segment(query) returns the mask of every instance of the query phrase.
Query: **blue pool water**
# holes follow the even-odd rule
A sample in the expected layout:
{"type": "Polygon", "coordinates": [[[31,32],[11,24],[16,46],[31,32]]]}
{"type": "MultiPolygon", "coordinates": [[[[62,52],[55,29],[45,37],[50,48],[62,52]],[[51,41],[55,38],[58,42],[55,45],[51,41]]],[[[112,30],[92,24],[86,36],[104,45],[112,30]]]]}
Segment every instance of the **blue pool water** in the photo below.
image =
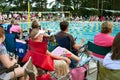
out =
{"type": "MultiPolygon", "coordinates": [[[[71,21],[73,22],[69,22],[69,33],[73,35],[75,39],[77,36],[77,38],[76,42],[79,43],[79,42],[82,38],[86,38],[86,43],[89,39],[89,41],[93,41],[94,36],[100,31],[101,23],[103,22],[79,22],[71,21]]],[[[42,28],[46,28],[47,31],[48,29],[51,30],[52,34],[56,34],[59,30],[60,32],[59,23],[61,22],[57,22],[53,21],[55,22],[40,22],[40,24],[42,28]]],[[[120,30],[120,23],[116,22],[111,23],[113,24],[113,31],[111,35],[115,36],[120,30]]],[[[25,30],[28,30],[28,23],[24,22],[23,22],[21,24],[20,22],[20,26],[25,30]]]]}

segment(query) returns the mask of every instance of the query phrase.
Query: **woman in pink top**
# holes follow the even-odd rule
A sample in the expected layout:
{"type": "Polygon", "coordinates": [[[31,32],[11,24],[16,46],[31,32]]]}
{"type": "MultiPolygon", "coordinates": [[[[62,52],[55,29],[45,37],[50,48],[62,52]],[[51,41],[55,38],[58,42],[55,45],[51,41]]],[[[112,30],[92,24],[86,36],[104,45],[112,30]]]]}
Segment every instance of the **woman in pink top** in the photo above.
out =
{"type": "Polygon", "coordinates": [[[20,34],[20,36],[23,36],[23,34],[22,30],[17,21],[16,20],[10,29],[10,33],[20,34]]]}
{"type": "MultiPolygon", "coordinates": [[[[102,22],[101,31],[101,32],[97,34],[94,38],[94,43],[99,46],[110,47],[111,47],[114,39],[114,37],[110,35],[112,32],[113,25],[109,22],[107,21],[103,23],[102,22]]],[[[93,53],[93,58],[98,59],[101,63],[102,61],[105,56],[99,54],[93,53]]]]}

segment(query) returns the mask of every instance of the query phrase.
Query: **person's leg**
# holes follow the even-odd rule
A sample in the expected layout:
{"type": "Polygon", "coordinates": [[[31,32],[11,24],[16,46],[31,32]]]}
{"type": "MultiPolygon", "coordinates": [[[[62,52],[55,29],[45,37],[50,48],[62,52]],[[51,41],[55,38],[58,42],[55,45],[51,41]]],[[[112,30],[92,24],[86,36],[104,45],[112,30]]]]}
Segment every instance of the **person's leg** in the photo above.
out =
{"type": "Polygon", "coordinates": [[[14,78],[15,77],[20,79],[18,80],[25,80],[24,77],[25,72],[24,68],[20,67],[16,68],[13,73],[12,71],[10,74],[10,79],[14,78]]]}

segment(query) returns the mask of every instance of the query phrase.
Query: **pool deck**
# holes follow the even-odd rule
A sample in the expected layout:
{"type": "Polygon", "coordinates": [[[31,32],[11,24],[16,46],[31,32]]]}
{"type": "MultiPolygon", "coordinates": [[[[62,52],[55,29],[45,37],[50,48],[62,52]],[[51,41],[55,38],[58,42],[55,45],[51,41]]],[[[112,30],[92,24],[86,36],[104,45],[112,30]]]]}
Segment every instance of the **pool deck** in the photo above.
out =
{"type": "Polygon", "coordinates": [[[97,65],[96,64],[92,59],[89,63],[89,70],[87,72],[87,80],[97,80],[97,65]],[[93,68],[94,68],[94,69],[93,70],[93,68]]]}

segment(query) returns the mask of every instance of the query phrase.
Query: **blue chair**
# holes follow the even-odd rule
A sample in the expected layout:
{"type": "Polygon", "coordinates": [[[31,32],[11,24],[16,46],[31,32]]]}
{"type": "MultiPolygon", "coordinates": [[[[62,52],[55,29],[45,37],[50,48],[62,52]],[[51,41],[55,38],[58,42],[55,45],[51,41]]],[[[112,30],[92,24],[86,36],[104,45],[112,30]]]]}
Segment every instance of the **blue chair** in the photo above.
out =
{"type": "Polygon", "coordinates": [[[15,45],[16,49],[16,54],[17,52],[18,57],[23,58],[25,55],[27,51],[27,45],[25,41],[24,43],[16,41],[15,45]]]}
{"type": "Polygon", "coordinates": [[[16,41],[15,45],[16,49],[16,53],[18,57],[18,65],[19,63],[22,67],[24,64],[22,61],[22,60],[26,53],[28,48],[27,43],[25,41],[17,40],[16,41]]]}
{"type": "Polygon", "coordinates": [[[6,36],[4,43],[6,48],[8,52],[12,53],[16,53],[15,44],[15,35],[13,34],[5,34],[5,38],[6,36]]]}

